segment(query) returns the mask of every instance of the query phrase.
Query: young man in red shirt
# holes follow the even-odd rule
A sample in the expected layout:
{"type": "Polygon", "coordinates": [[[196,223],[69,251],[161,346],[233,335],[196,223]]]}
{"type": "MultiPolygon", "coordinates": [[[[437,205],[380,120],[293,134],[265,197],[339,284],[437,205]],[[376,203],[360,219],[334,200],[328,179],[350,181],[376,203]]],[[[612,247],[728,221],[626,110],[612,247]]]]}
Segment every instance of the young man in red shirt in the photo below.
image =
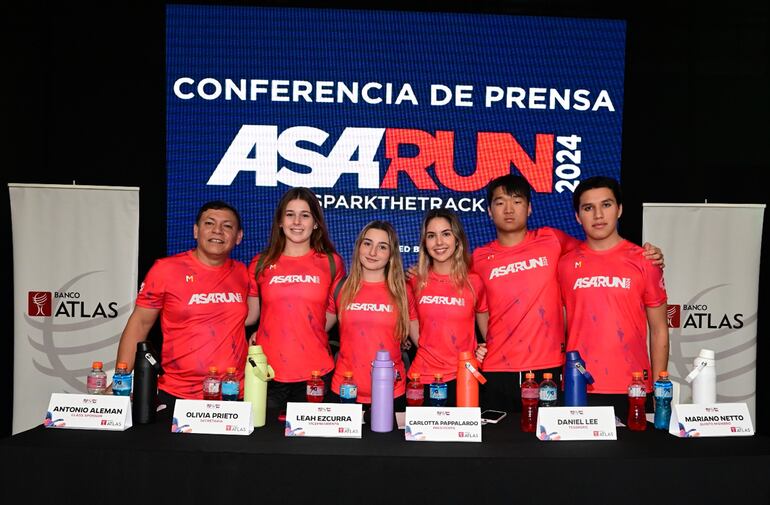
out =
{"type": "Polygon", "coordinates": [[[616,226],[623,210],[621,189],[617,181],[611,178],[599,176],[586,179],[579,184],[573,196],[576,217],[586,234],[586,240],[561,258],[558,265],[558,278],[566,310],[568,335],[566,348],[579,351],[595,381],[589,388],[589,405],[612,405],[621,419],[625,419],[627,408],[627,389],[633,371],[642,371],[648,394],[648,409],[652,382],[660,372],[667,369],[669,350],[669,338],[666,314],[666,294],[662,270],[645,259],[642,248],[622,238],[616,226]],[[648,326],[649,330],[649,355],[648,350],[648,326]]]}
{"type": "Polygon", "coordinates": [[[496,228],[498,238],[488,244],[474,249],[471,269],[483,279],[489,311],[489,317],[485,348],[481,347],[482,368],[488,381],[483,390],[482,403],[484,408],[514,412],[521,411],[520,386],[525,372],[534,371],[538,382],[542,380],[543,373],[552,373],[558,380],[564,360],[564,330],[560,296],[556,279],[556,266],[562,254],[578,245],[578,240],[557,229],[545,226],[531,231],[527,227],[527,221],[532,212],[530,184],[523,177],[509,174],[491,181],[487,187],[488,212],[496,228]]]}

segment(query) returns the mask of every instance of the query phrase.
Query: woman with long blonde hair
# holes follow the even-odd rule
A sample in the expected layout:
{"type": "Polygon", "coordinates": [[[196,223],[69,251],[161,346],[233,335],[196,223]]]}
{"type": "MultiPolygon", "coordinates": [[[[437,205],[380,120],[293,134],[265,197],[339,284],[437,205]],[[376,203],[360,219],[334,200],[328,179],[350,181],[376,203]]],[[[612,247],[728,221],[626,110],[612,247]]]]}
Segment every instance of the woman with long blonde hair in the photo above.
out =
{"type": "Polygon", "coordinates": [[[363,228],[356,241],[349,275],[342,285],[338,295],[330,300],[330,308],[335,308],[339,326],[340,347],[332,383],[332,391],[339,395],[339,389],[346,371],[351,371],[358,388],[358,403],[371,403],[371,363],[378,350],[388,350],[395,364],[397,375],[394,391],[397,411],[405,407],[405,369],[401,354],[401,346],[411,332],[416,333],[417,325],[413,298],[406,284],[396,231],[391,224],[385,221],[372,221],[363,228]]]}
{"type": "Polygon", "coordinates": [[[414,294],[419,322],[419,335],[415,343],[418,347],[416,355],[408,373],[419,373],[421,382],[426,386],[432,382],[435,374],[441,373],[448,386],[448,405],[453,406],[456,400],[456,376],[459,352],[476,350],[477,344],[475,327],[477,323],[482,336],[486,334],[488,315],[485,292],[481,278],[470,270],[470,255],[467,238],[459,218],[452,211],[445,209],[434,209],[427,212],[422,222],[420,249],[416,275],[411,278],[409,284],[414,294]]]}

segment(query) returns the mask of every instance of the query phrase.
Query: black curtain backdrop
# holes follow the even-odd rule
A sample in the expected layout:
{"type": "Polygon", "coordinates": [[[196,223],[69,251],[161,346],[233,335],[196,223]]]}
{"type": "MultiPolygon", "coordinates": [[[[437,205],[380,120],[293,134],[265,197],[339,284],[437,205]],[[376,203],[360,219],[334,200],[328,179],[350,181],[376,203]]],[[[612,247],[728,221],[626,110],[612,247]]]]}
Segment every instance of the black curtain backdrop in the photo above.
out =
{"type": "MultiPolygon", "coordinates": [[[[165,255],[165,146],[164,3],[124,2],[91,7],[33,2],[4,7],[3,75],[5,130],[3,142],[2,197],[0,201],[3,250],[2,307],[6,327],[0,348],[0,436],[10,435],[13,392],[13,286],[12,235],[7,182],[140,186],[140,226],[139,275],[141,280],[156,258],[165,255]]],[[[622,233],[634,242],[641,241],[642,202],[768,203],[768,190],[756,180],[767,172],[768,62],[768,5],[766,1],[731,0],[714,6],[662,1],[629,2],[512,0],[508,1],[469,2],[462,8],[447,8],[436,2],[383,2],[366,7],[393,10],[457,11],[624,19],[628,22],[622,174],[625,197],[622,233]]],[[[764,232],[760,281],[757,380],[757,431],[770,431],[769,388],[763,374],[769,370],[770,345],[763,341],[763,330],[768,327],[768,232],[764,232]]],[[[355,2],[323,2],[229,2],[233,4],[253,5],[363,8],[355,2]]]]}

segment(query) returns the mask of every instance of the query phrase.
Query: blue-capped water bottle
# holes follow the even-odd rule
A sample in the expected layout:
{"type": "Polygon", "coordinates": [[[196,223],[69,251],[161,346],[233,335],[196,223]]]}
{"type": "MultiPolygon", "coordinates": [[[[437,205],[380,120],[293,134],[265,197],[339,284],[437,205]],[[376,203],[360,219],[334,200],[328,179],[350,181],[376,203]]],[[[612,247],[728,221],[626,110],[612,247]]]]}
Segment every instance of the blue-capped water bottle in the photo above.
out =
{"type": "Polygon", "coordinates": [[[654,422],[654,428],[662,430],[668,430],[671,416],[671,403],[673,395],[673,385],[670,379],[667,371],[661,371],[658,378],[653,385],[655,405],[654,422]]]}

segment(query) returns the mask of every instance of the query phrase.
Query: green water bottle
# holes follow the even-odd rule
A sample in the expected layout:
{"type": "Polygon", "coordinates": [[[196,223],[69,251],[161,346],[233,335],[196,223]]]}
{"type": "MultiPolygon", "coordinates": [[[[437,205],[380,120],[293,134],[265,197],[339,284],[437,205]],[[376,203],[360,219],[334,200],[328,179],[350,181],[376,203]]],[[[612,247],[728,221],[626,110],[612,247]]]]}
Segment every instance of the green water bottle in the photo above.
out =
{"type": "Polygon", "coordinates": [[[250,345],[248,351],[248,355],[245,368],[244,385],[244,402],[251,402],[252,422],[254,427],[261,427],[265,425],[266,419],[267,381],[272,380],[275,375],[274,371],[271,366],[267,363],[267,358],[260,345],[250,345]]]}

